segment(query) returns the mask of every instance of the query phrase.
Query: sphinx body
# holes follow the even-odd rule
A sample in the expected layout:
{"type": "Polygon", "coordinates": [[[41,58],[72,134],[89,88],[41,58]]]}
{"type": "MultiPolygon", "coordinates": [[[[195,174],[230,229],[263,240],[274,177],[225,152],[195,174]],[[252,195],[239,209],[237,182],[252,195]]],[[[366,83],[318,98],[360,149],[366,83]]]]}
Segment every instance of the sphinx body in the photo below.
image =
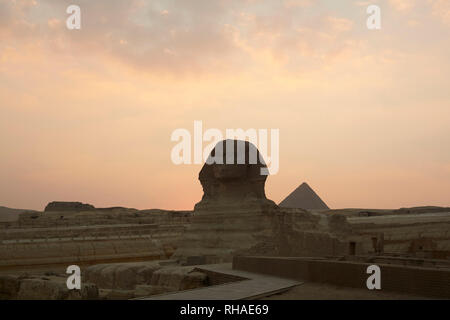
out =
{"type": "MultiPolygon", "coordinates": [[[[206,257],[205,263],[214,263],[231,261],[234,255],[243,254],[274,255],[289,255],[295,252],[317,250],[317,242],[304,242],[305,234],[302,230],[312,231],[315,237],[322,239],[323,233],[314,233],[318,226],[318,218],[301,209],[290,209],[278,207],[274,202],[266,198],[264,189],[267,176],[262,174],[266,166],[256,147],[248,142],[232,140],[226,140],[218,143],[200,172],[199,177],[204,193],[200,202],[196,204],[191,220],[191,224],[187,228],[179,243],[173,258],[183,261],[187,257],[206,257]],[[245,151],[240,154],[237,151],[239,142],[245,151]],[[257,156],[255,161],[255,151],[257,156]]],[[[330,242],[327,248],[334,248],[333,241],[329,236],[324,236],[324,241],[330,242]]]]}

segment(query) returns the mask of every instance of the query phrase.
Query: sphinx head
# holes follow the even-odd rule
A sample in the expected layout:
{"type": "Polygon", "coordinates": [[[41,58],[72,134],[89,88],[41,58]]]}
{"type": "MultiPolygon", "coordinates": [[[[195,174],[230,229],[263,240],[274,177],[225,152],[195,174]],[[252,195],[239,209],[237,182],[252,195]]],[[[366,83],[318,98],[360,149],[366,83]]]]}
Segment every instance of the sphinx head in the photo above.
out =
{"type": "Polygon", "coordinates": [[[237,140],[223,140],[217,144],[210,154],[206,162],[199,173],[199,179],[202,185],[204,193],[202,200],[199,204],[211,203],[228,202],[240,203],[250,199],[266,199],[264,189],[267,176],[261,174],[266,167],[264,160],[256,147],[251,143],[247,141],[237,140]]]}

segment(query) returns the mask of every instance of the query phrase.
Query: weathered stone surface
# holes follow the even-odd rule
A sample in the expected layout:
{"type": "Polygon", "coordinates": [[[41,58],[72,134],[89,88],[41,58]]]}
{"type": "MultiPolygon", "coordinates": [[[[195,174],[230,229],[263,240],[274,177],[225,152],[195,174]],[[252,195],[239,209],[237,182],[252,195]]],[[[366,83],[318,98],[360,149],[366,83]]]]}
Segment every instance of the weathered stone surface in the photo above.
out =
{"type": "Polygon", "coordinates": [[[93,210],[96,208],[95,207],[89,204],[84,204],[80,202],[67,202],[53,201],[55,202],[51,202],[46,206],[44,211],[48,212],[55,211],[61,212],[68,211],[75,211],[73,212],[86,211],[93,210]]]}
{"type": "Polygon", "coordinates": [[[101,264],[90,266],[85,270],[84,275],[86,280],[96,284],[98,287],[112,289],[134,289],[135,285],[146,284],[150,284],[152,280],[152,276],[155,271],[162,267],[156,262],[134,262],[132,263],[121,263],[101,264]]]}
{"type": "Polygon", "coordinates": [[[204,193],[201,201],[195,205],[195,211],[204,208],[222,207],[226,205],[237,206],[242,205],[243,202],[252,202],[259,201],[263,203],[273,204],[266,198],[264,187],[267,176],[263,171],[267,168],[265,163],[256,147],[247,141],[231,140],[225,140],[218,143],[212,151],[207,161],[202,168],[199,174],[199,180],[202,185],[204,193]]]}
{"type": "Polygon", "coordinates": [[[84,272],[84,279],[96,284],[101,290],[100,296],[105,299],[129,299],[134,297],[145,296],[175,291],[192,289],[208,285],[208,279],[206,274],[194,271],[194,267],[186,267],[174,266],[162,268],[158,262],[138,262],[134,263],[117,263],[93,265],[87,268],[84,272]]]}
{"type": "Polygon", "coordinates": [[[48,242],[42,241],[8,244],[0,244],[0,266],[25,265],[33,265],[59,263],[74,264],[80,261],[87,262],[99,262],[111,259],[117,259],[143,258],[151,260],[167,259],[169,253],[174,251],[170,247],[166,247],[163,241],[153,240],[147,238],[127,239],[120,240],[116,237],[112,238],[97,239],[96,237],[86,237],[81,240],[73,241],[55,240],[48,242]]]}
{"type": "Polygon", "coordinates": [[[20,300],[61,300],[98,299],[98,288],[94,284],[83,282],[80,290],[70,290],[68,289],[64,278],[59,281],[47,279],[33,278],[31,279],[24,279],[20,281],[20,287],[16,298],[20,300]]]}
{"type": "Polygon", "coordinates": [[[8,275],[1,275],[0,278],[0,299],[11,299],[15,298],[19,290],[20,286],[20,279],[18,276],[8,275]]]}
{"type": "Polygon", "coordinates": [[[112,300],[125,300],[132,299],[136,297],[137,297],[134,290],[127,290],[107,289],[101,289],[100,292],[100,297],[101,299],[112,300]]]}
{"type": "Polygon", "coordinates": [[[166,267],[154,272],[152,278],[151,283],[152,285],[167,288],[170,290],[176,290],[174,291],[193,289],[195,288],[207,286],[207,275],[201,272],[193,271],[193,267],[166,267]]]}
{"type": "Polygon", "coordinates": [[[151,285],[136,285],[134,293],[136,297],[142,297],[160,294],[176,291],[174,288],[164,287],[165,286],[151,285]]]}
{"type": "Polygon", "coordinates": [[[140,210],[116,207],[114,208],[97,208],[86,211],[74,212],[76,211],[59,211],[33,212],[28,212],[20,213],[18,221],[10,224],[16,228],[37,228],[60,227],[99,225],[109,225],[113,226],[119,224],[173,224],[182,223],[188,221],[192,211],[177,211],[153,209],[149,210],[140,210]]]}
{"type": "Polygon", "coordinates": [[[341,214],[335,214],[328,216],[328,223],[329,227],[337,233],[351,232],[351,227],[347,220],[345,216],[341,214]]]}

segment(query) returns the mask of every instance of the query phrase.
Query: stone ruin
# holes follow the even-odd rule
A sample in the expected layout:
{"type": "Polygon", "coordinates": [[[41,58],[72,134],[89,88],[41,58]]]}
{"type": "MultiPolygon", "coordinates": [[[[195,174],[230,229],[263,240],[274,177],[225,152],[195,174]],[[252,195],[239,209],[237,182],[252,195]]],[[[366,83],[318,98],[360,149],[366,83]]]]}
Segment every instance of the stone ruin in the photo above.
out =
{"type": "Polygon", "coordinates": [[[93,205],[81,203],[82,202],[68,202],[58,201],[55,201],[48,203],[44,210],[46,212],[66,212],[68,211],[77,212],[95,210],[95,208],[93,205]]]}
{"type": "Polygon", "coordinates": [[[212,151],[208,161],[204,164],[198,176],[203,188],[204,194],[200,202],[196,204],[190,223],[182,237],[174,257],[184,261],[197,260],[193,257],[204,257],[203,262],[210,263],[231,261],[233,255],[240,254],[286,255],[307,254],[315,255],[328,254],[335,254],[340,250],[345,251],[347,246],[334,235],[329,234],[329,224],[320,217],[301,209],[291,208],[280,208],[272,201],[266,198],[264,189],[267,176],[261,174],[261,170],[267,167],[255,146],[248,142],[233,140],[226,140],[218,143],[212,151]],[[245,144],[245,159],[240,159],[237,150],[239,143],[245,144]],[[211,158],[223,159],[222,164],[212,163],[211,158]],[[257,161],[252,161],[252,152],[257,155],[257,161]],[[223,150],[222,156],[217,157],[217,150],[223,150]],[[226,147],[234,144],[234,149],[226,147]],[[232,161],[225,163],[227,158],[232,161]]]}

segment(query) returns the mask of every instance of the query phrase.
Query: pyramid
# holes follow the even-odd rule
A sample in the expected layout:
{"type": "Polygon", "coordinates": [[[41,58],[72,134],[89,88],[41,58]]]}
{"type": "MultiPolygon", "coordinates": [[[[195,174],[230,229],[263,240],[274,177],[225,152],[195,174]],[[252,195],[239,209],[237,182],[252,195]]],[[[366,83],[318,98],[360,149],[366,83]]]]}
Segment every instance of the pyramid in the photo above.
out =
{"type": "Polygon", "coordinates": [[[312,210],[329,209],[329,208],[322,200],[307,183],[303,183],[298,187],[282,201],[280,202],[279,206],[289,208],[299,208],[308,210],[312,210]]]}

